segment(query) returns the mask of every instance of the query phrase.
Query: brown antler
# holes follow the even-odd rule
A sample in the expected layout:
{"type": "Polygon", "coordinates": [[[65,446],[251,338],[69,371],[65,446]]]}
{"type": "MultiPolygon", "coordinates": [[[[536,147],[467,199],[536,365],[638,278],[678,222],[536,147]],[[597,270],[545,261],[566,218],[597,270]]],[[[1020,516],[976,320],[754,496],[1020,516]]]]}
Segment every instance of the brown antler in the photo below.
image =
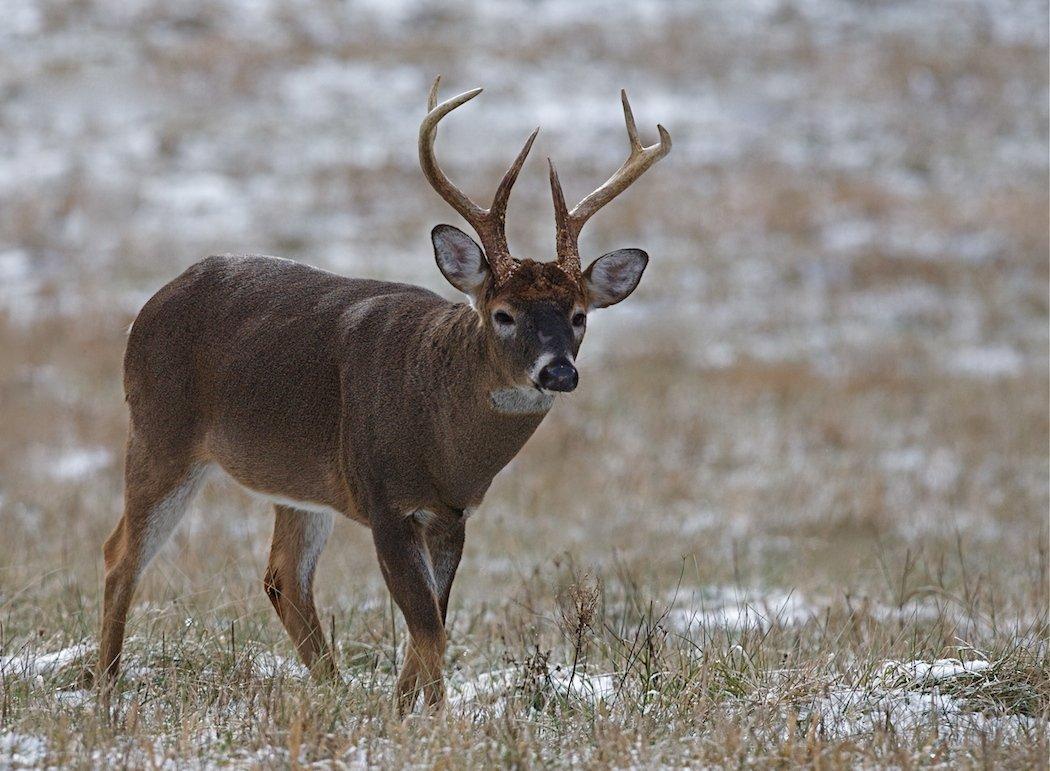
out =
{"type": "Polygon", "coordinates": [[[506,208],[513,185],[539,131],[538,126],[532,133],[499,184],[490,209],[485,209],[474,202],[449,180],[439,166],[434,155],[434,145],[438,123],[450,112],[481,93],[481,88],[472,89],[437,105],[437,97],[440,79],[438,75],[431,88],[428,99],[428,113],[421,123],[419,134],[419,157],[423,172],[434,189],[474,228],[480,239],[490,266],[498,281],[509,275],[514,263],[510,254],[505,233],[506,208]]]}
{"type": "Polygon", "coordinates": [[[550,166],[550,179],[555,211],[557,235],[557,261],[571,274],[577,275],[582,271],[578,251],[578,236],[583,226],[589,218],[628,187],[649,168],[668,153],[671,148],[671,137],[665,128],[658,124],[660,142],[646,148],[641,144],[633,115],[625,90],[620,90],[627,131],[631,149],[627,160],[607,181],[583,199],[570,212],[566,206],[564,196],[554,164],[548,159],[550,166]]]}

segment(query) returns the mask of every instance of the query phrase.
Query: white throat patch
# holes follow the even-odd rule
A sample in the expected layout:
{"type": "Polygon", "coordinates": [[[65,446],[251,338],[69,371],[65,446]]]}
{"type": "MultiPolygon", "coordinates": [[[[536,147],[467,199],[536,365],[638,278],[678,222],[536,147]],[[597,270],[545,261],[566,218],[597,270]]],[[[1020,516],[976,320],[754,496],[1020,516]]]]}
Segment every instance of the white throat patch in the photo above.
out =
{"type": "Polygon", "coordinates": [[[503,413],[518,414],[525,414],[546,413],[553,405],[556,394],[543,392],[533,387],[522,386],[524,387],[507,387],[498,389],[490,393],[491,403],[496,410],[503,413]]]}

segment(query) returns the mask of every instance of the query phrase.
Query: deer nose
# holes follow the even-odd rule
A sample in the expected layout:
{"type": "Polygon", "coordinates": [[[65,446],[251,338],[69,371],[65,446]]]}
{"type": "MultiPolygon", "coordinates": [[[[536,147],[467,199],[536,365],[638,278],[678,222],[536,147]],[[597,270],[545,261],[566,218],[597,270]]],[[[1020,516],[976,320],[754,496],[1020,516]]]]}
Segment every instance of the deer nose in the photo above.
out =
{"type": "Polygon", "coordinates": [[[578,384],[578,372],[571,362],[564,358],[560,358],[552,361],[542,368],[539,374],[539,385],[546,390],[560,392],[572,392],[578,384]]]}

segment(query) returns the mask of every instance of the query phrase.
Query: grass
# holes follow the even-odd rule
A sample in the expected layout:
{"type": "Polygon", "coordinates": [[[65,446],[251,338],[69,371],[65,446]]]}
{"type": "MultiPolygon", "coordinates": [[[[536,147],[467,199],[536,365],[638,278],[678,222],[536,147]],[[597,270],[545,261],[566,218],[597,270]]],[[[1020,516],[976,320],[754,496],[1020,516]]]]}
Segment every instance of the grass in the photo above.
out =
{"type": "Polygon", "coordinates": [[[386,16],[376,6],[327,2],[195,8],[149,1],[130,14],[90,1],[43,5],[38,30],[0,45],[0,131],[5,147],[0,209],[0,766],[477,767],[891,766],[1046,767],[1050,754],[1048,308],[1047,101],[1045,12],[1033,5],[827,3],[828,16],[804,4],[625,4],[595,15],[532,2],[511,25],[507,5],[468,2],[386,16]],[[638,244],[653,254],[644,282],[627,303],[596,316],[581,356],[581,389],[560,402],[472,519],[450,610],[449,707],[440,715],[397,720],[390,697],[406,634],[381,581],[367,530],[340,521],[319,565],[318,606],[338,654],[343,681],[323,684],[304,677],[262,587],[272,513],[233,487],[209,486],[149,570],[130,618],[125,673],[109,712],[77,684],[93,657],[101,591],[101,545],[120,514],[125,417],[120,370],[126,328],[150,293],[200,255],[227,250],[278,253],[351,274],[411,281],[446,292],[429,256],[428,228],[452,216],[418,175],[414,133],[430,79],[440,70],[451,92],[483,84],[487,92],[446,128],[439,142],[451,176],[483,199],[541,111],[544,132],[513,196],[508,237],[521,255],[547,256],[553,230],[541,156],[554,156],[570,197],[584,194],[624,160],[617,88],[628,87],[645,141],[658,120],[671,129],[676,149],[583,234],[587,255],[638,244]]]}
{"type": "Polygon", "coordinates": [[[233,764],[271,766],[323,763],[436,766],[513,765],[957,764],[1034,766],[1046,759],[1050,696],[1046,577],[1046,526],[1036,485],[1045,437],[1041,382],[826,378],[809,371],[746,363],[714,373],[692,371],[672,355],[584,371],[584,391],[558,406],[538,436],[498,481],[471,531],[450,614],[450,706],[442,715],[397,720],[389,699],[405,631],[392,612],[363,527],[341,522],[320,564],[319,603],[337,648],[344,682],[316,683],[303,675],[261,588],[268,513],[233,488],[209,487],[148,575],[131,621],[124,679],[110,713],[76,683],[88,655],[55,667],[37,657],[95,640],[101,541],[119,513],[120,463],[65,480],[48,473],[56,458],[18,451],[34,444],[118,447],[123,416],[114,375],[122,341],[119,325],[88,322],[57,335],[0,327],[17,361],[66,362],[64,384],[77,384],[77,398],[64,405],[56,390],[8,374],[2,387],[22,405],[7,427],[3,452],[5,537],[0,550],[0,655],[4,656],[0,718],[8,760],[61,765],[233,764]],[[930,457],[947,445],[971,472],[930,479],[874,463],[890,447],[917,443],[930,457]],[[988,662],[984,668],[939,680],[893,676],[892,663],[944,660],[988,662]],[[983,512],[968,533],[951,512],[983,512]],[[631,410],[615,408],[607,394],[627,395],[631,410]],[[89,339],[98,356],[73,356],[89,339]]]}
{"type": "MultiPolygon", "coordinates": [[[[989,649],[962,648],[954,635],[960,624],[941,613],[921,623],[875,623],[863,612],[836,607],[801,624],[705,630],[698,639],[681,633],[649,604],[640,609],[626,597],[641,591],[610,576],[583,634],[514,602],[488,612],[455,614],[451,697],[494,670],[504,674],[492,692],[452,706],[441,715],[399,721],[390,710],[394,648],[386,609],[380,606],[337,622],[334,629],[344,667],[343,684],[314,683],[289,664],[272,665],[272,651],[288,652],[265,608],[189,614],[180,598],[140,613],[126,659],[129,672],[116,708],[103,714],[89,696],[75,691],[74,668],[27,679],[7,675],[3,714],[16,735],[47,737],[47,751],[37,761],[74,766],[91,758],[140,765],[167,761],[275,765],[328,761],[390,765],[547,765],[570,761],[583,766],[643,764],[928,763],[1035,765],[1045,756],[1048,689],[1045,621],[1019,630],[1012,646],[995,651],[995,633],[980,639],[989,649]],[[948,654],[991,662],[980,674],[939,684],[885,683],[881,662],[887,654],[906,661],[940,658],[948,654]],[[942,714],[931,716],[899,707],[933,688],[953,700],[942,714]],[[609,672],[613,686],[595,700],[584,676],[609,672]],[[576,677],[566,686],[565,670],[578,667],[576,677]],[[843,723],[840,711],[862,727],[843,723]]],[[[548,582],[538,575],[518,589],[522,597],[547,593],[548,582]]],[[[39,644],[58,647],[81,633],[73,628],[39,644]]],[[[559,577],[574,587],[576,580],[567,568],[559,577]]]]}

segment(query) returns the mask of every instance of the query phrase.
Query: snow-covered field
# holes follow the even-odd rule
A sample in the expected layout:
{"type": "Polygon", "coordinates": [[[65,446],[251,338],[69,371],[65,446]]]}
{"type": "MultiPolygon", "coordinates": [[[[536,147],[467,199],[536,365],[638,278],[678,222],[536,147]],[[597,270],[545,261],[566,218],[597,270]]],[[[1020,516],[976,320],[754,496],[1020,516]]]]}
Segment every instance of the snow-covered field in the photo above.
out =
{"type": "Polygon", "coordinates": [[[1050,692],[1048,637],[1048,208],[1048,7],[1045,0],[745,0],[665,1],[197,0],[6,0],[0,13],[0,766],[560,765],[1047,765],[1050,692]],[[445,95],[483,85],[486,93],[450,118],[437,144],[447,171],[483,199],[533,126],[543,129],[510,203],[509,239],[519,255],[550,256],[554,230],[543,157],[556,160],[568,197],[583,196],[621,163],[627,151],[617,90],[627,88],[646,142],[662,122],[675,138],[672,154],[588,225],[582,247],[591,257],[620,246],[644,246],[653,258],[638,293],[595,319],[581,358],[581,390],[562,403],[496,484],[472,526],[451,609],[450,707],[442,717],[397,722],[388,695],[404,631],[392,618],[366,532],[342,522],[320,564],[319,604],[339,650],[343,682],[319,685],[304,677],[260,587],[270,527],[268,511],[233,488],[209,487],[151,571],[131,620],[126,682],[108,717],[77,678],[94,653],[103,539],[120,513],[124,421],[120,369],[124,333],[136,310],[159,286],[202,255],[224,251],[276,253],[351,274],[414,281],[448,294],[433,264],[427,232],[436,222],[460,222],[421,179],[414,148],[430,81],[442,73],[445,95]],[[599,600],[581,634],[568,627],[570,587],[598,583],[599,600]]]}

